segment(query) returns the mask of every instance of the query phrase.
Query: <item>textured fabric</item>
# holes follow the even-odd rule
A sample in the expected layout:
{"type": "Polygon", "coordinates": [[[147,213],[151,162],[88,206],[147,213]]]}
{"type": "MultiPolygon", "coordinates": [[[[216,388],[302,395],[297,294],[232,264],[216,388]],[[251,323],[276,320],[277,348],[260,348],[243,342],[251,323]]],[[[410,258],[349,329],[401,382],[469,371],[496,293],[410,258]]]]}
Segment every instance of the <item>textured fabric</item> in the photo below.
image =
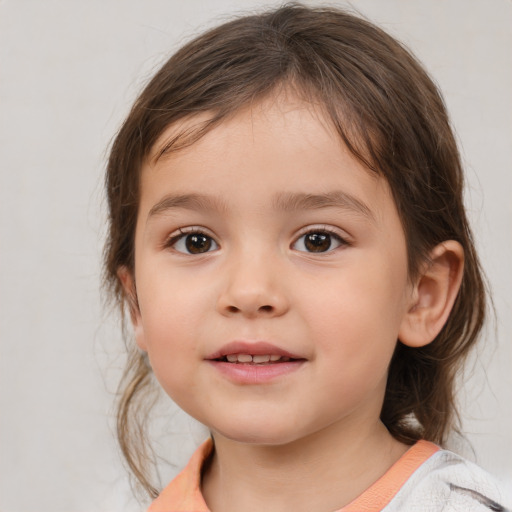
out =
{"type": "MultiPolygon", "coordinates": [[[[498,488],[490,476],[477,466],[448,451],[441,450],[435,445],[426,441],[419,441],[408,450],[383,476],[352,502],[335,512],[490,512],[508,512],[501,504],[502,497],[498,488]]],[[[185,468],[162,492],[149,508],[147,512],[210,512],[200,491],[201,467],[213,448],[209,438],[196,451],[185,468]]]]}
{"type": "Polygon", "coordinates": [[[440,450],[431,457],[413,474],[383,511],[388,512],[404,511],[411,512],[506,512],[510,510],[503,505],[503,495],[494,479],[483,470],[474,464],[449,451],[440,450]]]}

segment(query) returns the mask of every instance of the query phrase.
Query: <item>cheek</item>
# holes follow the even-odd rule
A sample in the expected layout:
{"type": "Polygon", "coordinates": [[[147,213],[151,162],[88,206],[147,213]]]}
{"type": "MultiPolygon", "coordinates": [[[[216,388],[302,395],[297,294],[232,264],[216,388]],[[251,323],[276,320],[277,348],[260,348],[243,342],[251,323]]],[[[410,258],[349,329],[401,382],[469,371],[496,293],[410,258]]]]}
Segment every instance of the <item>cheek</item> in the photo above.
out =
{"type": "Polygon", "coordinates": [[[190,276],[185,272],[173,271],[157,260],[154,264],[145,266],[141,264],[141,272],[137,276],[137,292],[142,318],[146,333],[149,337],[148,341],[152,343],[153,338],[165,338],[165,334],[178,333],[186,335],[196,327],[206,303],[211,301],[207,295],[208,288],[203,287],[201,281],[190,276]]]}
{"type": "Polygon", "coordinates": [[[320,386],[316,396],[322,397],[323,407],[330,411],[333,407],[333,403],[342,404],[346,412],[371,403],[380,408],[386,384],[389,365],[396,346],[397,330],[394,322],[389,322],[387,315],[368,309],[370,304],[361,302],[356,293],[351,296],[329,302],[336,310],[328,314],[325,310],[317,316],[315,333],[316,357],[321,373],[317,381],[320,386]]]}
{"type": "Polygon", "coordinates": [[[157,378],[166,390],[177,382],[183,381],[190,369],[190,365],[199,357],[197,344],[198,332],[202,323],[201,312],[201,297],[193,287],[181,286],[175,280],[158,276],[149,276],[145,273],[139,280],[141,284],[137,289],[141,315],[141,321],[145,344],[151,364],[157,378]]]}
{"type": "Polygon", "coordinates": [[[193,342],[195,338],[193,323],[187,321],[187,315],[164,312],[160,315],[152,314],[150,318],[145,320],[145,333],[148,358],[154,374],[164,391],[181,407],[186,408],[191,394],[193,395],[195,386],[194,377],[196,365],[199,358],[197,347],[193,342]]]}
{"type": "Polygon", "coordinates": [[[355,268],[325,288],[309,303],[309,307],[305,310],[313,329],[317,344],[323,345],[325,357],[336,361],[349,362],[356,371],[380,371],[387,367],[397,341],[398,333],[404,312],[403,287],[406,283],[405,271],[391,272],[381,264],[373,266],[361,265],[362,271],[355,268]]]}

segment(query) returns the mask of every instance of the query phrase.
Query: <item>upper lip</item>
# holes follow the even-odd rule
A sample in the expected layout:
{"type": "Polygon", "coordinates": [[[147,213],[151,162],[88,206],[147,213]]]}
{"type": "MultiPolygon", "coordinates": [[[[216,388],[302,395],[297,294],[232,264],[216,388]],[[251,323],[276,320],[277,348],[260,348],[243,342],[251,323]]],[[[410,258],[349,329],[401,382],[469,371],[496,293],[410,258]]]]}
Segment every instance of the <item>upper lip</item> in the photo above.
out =
{"type": "Polygon", "coordinates": [[[278,355],[283,357],[287,357],[291,359],[305,359],[299,355],[290,352],[270,343],[262,341],[251,342],[245,341],[233,341],[223,346],[218,350],[206,357],[207,360],[213,360],[222,358],[228,355],[235,354],[262,355],[278,355]]]}

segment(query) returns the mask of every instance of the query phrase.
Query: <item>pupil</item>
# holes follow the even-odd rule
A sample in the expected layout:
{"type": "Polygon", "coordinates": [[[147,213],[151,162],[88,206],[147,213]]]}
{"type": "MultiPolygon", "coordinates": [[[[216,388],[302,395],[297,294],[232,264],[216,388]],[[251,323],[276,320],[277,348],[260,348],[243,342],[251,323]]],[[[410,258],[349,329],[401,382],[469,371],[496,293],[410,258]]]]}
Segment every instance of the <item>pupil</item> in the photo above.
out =
{"type": "Polygon", "coordinates": [[[305,247],[311,252],[325,252],[330,248],[331,244],[330,235],[321,233],[311,233],[306,236],[305,243],[305,247]]]}
{"type": "Polygon", "coordinates": [[[211,239],[205,235],[201,234],[191,234],[186,237],[186,248],[190,253],[195,254],[206,252],[211,248],[211,239]]]}

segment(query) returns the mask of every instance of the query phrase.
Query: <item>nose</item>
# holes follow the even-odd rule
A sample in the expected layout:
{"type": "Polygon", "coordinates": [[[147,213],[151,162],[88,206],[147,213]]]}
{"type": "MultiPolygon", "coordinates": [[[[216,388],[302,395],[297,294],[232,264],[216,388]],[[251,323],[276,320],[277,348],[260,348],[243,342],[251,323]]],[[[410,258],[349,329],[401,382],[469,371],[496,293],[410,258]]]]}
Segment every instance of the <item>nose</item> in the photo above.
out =
{"type": "Polygon", "coordinates": [[[217,308],[221,314],[229,316],[240,315],[248,318],[281,316],[290,308],[284,288],[283,275],[279,271],[275,262],[263,255],[253,255],[249,257],[240,257],[230,263],[226,262],[227,269],[225,271],[222,290],[218,298],[217,308]]]}

